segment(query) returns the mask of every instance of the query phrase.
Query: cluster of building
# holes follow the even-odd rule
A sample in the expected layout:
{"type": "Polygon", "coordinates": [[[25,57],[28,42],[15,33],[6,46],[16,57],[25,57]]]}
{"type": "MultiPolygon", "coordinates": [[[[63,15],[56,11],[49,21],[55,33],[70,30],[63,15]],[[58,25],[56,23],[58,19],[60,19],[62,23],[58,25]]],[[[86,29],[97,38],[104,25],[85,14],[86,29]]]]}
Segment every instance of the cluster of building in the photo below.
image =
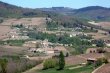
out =
{"type": "Polygon", "coordinates": [[[29,47],[28,52],[32,52],[35,53],[37,52],[41,53],[45,53],[47,55],[53,55],[51,56],[55,55],[59,55],[62,50],[65,54],[66,56],[67,50],[65,49],[66,48],[60,45],[57,45],[57,46],[53,43],[49,42],[46,38],[46,40],[41,41],[43,40],[31,41],[26,42],[23,46],[28,47],[29,47]]]}

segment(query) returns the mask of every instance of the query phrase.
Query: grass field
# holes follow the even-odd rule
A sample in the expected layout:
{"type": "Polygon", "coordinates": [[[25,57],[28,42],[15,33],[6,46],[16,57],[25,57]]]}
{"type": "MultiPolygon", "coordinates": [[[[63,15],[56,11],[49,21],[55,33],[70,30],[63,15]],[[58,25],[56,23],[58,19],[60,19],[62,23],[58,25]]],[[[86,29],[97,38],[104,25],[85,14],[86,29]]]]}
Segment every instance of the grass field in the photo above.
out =
{"type": "Polygon", "coordinates": [[[70,70],[68,67],[63,70],[59,71],[58,71],[55,69],[42,70],[41,70],[37,73],[90,73],[94,70],[93,67],[94,66],[89,65],[91,66],[86,66],[73,69],[70,70]]]}

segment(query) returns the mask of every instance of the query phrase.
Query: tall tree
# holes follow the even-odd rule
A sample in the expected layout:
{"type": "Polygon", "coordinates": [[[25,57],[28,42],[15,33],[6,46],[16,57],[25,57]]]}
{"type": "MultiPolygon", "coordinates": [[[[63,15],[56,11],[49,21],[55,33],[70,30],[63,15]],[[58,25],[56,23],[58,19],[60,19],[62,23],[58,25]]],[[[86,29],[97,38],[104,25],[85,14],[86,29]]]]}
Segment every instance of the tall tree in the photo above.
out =
{"type": "Polygon", "coordinates": [[[65,60],[63,52],[61,50],[59,57],[59,70],[63,70],[65,65],[65,60]]]}

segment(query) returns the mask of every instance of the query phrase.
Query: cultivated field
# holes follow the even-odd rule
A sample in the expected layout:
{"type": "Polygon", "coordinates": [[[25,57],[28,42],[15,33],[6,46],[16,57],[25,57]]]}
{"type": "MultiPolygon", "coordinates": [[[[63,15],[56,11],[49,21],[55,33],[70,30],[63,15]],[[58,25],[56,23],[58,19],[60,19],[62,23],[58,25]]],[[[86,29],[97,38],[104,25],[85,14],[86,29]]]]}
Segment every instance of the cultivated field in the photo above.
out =
{"type": "Polygon", "coordinates": [[[108,35],[106,35],[99,33],[87,33],[88,35],[92,35],[92,38],[97,39],[109,38],[108,37],[108,35]]]}
{"type": "Polygon", "coordinates": [[[100,26],[106,29],[109,29],[110,27],[110,22],[97,22],[99,23],[91,22],[87,22],[93,25],[100,26]]]}
{"type": "Polygon", "coordinates": [[[98,69],[95,73],[110,73],[110,64],[107,64],[98,69]]]}
{"type": "Polygon", "coordinates": [[[65,57],[66,64],[69,65],[75,65],[83,63],[86,63],[87,62],[86,59],[83,58],[78,56],[70,56],[66,58],[65,57]]]}
{"type": "Polygon", "coordinates": [[[0,39],[3,39],[7,37],[7,33],[11,31],[11,28],[8,26],[1,26],[0,24],[0,39]]]}
{"type": "Polygon", "coordinates": [[[24,51],[28,48],[22,47],[10,46],[0,46],[0,56],[15,55],[24,54],[24,51]]]}
{"type": "Polygon", "coordinates": [[[37,18],[38,17],[34,18],[26,18],[14,19],[16,18],[9,19],[5,19],[3,23],[0,24],[1,25],[14,25],[18,24],[29,25],[37,25],[38,26],[46,23],[46,18],[41,17],[37,18]]]}
{"type": "Polygon", "coordinates": [[[104,28],[109,29],[110,29],[110,22],[99,22],[98,25],[104,28]]]}
{"type": "Polygon", "coordinates": [[[96,53],[90,53],[88,54],[83,54],[79,56],[86,59],[92,58],[90,59],[95,59],[104,57],[104,54],[96,53]]]}

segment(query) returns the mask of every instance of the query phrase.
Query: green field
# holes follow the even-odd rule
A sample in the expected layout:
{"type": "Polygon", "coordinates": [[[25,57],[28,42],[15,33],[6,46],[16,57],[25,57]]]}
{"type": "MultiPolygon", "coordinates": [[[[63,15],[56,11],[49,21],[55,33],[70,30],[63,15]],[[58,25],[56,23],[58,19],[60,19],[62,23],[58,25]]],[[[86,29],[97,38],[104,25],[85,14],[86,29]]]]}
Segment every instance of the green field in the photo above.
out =
{"type": "Polygon", "coordinates": [[[78,68],[73,69],[69,70],[71,69],[68,69],[68,67],[63,70],[59,71],[55,69],[42,70],[39,71],[39,73],[90,73],[94,70],[93,67],[94,66],[89,65],[91,66],[86,66],[78,68]]]}

